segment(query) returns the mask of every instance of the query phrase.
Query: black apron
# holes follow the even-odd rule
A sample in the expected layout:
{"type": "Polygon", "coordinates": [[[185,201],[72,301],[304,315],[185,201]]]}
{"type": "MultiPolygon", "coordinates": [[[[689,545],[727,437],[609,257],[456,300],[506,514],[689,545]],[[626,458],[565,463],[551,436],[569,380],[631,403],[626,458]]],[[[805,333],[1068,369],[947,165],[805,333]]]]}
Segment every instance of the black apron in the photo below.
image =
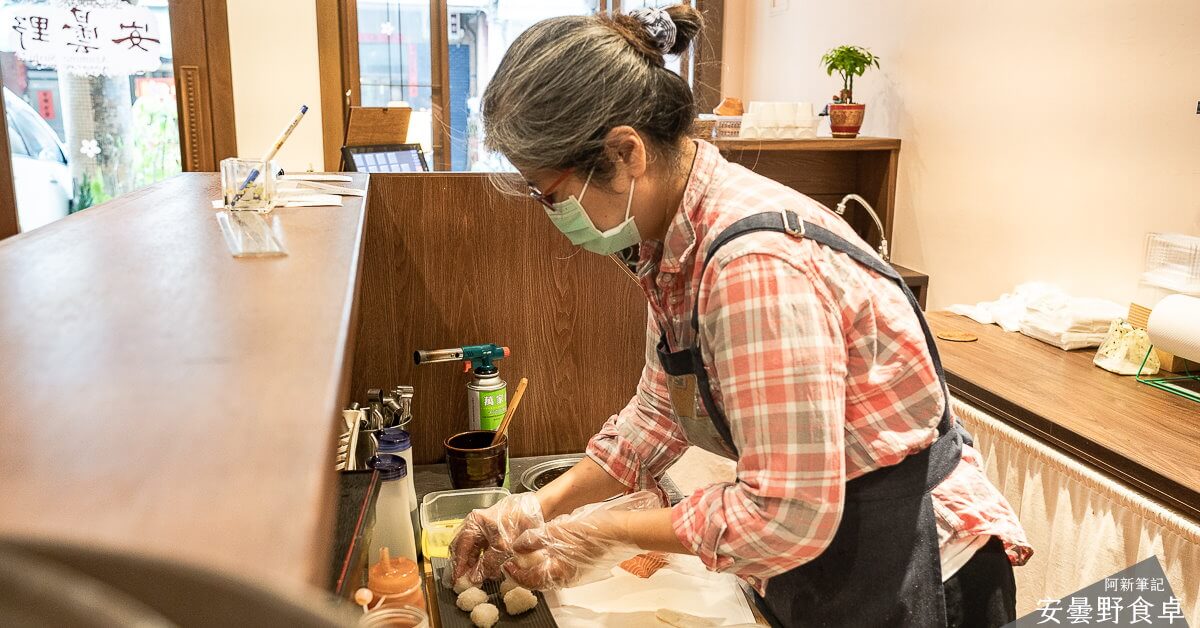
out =
{"type": "MultiPolygon", "coordinates": [[[[937,428],[938,437],[931,446],[893,466],[881,468],[846,483],[842,519],[831,543],[817,559],[769,579],[766,595],[757,597],[758,606],[773,626],[883,627],[906,626],[926,628],[946,625],[938,536],[930,492],[960,463],[962,443],[971,443],[970,436],[952,420],[947,390],[945,408],[937,428]]],[[[727,420],[714,400],[699,348],[698,288],[692,318],[694,346],[670,353],[665,333],[658,347],[659,358],[667,376],[678,421],[693,444],[735,460],[737,453],[727,420]],[[704,418],[686,410],[688,396],[693,409],[697,393],[708,416],[704,418]]],[[[907,296],[921,325],[942,389],[946,391],[944,374],[932,334],[911,291],[893,268],[823,227],[802,220],[791,211],[762,213],[738,220],[715,238],[704,259],[704,270],[720,247],[738,237],[756,231],[773,231],[808,239],[842,253],[896,283],[907,296]]]]}

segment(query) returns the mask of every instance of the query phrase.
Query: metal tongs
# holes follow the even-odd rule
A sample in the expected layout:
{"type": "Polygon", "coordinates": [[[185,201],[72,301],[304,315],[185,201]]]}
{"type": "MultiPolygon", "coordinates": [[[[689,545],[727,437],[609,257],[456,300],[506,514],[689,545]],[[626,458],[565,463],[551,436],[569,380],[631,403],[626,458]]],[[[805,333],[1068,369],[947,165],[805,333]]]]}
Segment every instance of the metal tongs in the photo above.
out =
{"type": "Polygon", "coordinates": [[[350,471],[357,470],[357,457],[355,453],[358,448],[359,435],[367,421],[364,411],[359,408],[359,404],[355,401],[349,409],[343,411],[343,416],[346,426],[346,431],[340,435],[335,463],[335,470],[344,471],[350,471]]]}
{"type": "Polygon", "coordinates": [[[411,431],[413,387],[398,385],[389,390],[373,389],[368,390],[368,402],[365,407],[356,402],[343,412],[346,428],[339,438],[335,469],[340,470],[359,470],[378,448],[378,433],[385,428],[396,427],[411,431]]]}
{"type": "Polygon", "coordinates": [[[411,407],[414,389],[412,386],[403,386],[399,385],[386,392],[381,389],[369,389],[368,394],[368,400],[370,408],[368,429],[375,430],[393,427],[399,427],[406,428],[412,417],[411,407]]]}

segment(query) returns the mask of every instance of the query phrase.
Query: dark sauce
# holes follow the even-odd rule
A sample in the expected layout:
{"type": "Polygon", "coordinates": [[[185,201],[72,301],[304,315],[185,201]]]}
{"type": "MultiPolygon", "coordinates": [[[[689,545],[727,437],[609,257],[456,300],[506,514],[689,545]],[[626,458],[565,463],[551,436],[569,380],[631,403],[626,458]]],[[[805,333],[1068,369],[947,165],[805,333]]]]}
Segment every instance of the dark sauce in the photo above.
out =
{"type": "Polygon", "coordinates": [[[539,490],[547,485],[551,482],[559,477],[572,467],[561,467],[551,468],[540,474],[533,480],[534,490],[539,490]]]}

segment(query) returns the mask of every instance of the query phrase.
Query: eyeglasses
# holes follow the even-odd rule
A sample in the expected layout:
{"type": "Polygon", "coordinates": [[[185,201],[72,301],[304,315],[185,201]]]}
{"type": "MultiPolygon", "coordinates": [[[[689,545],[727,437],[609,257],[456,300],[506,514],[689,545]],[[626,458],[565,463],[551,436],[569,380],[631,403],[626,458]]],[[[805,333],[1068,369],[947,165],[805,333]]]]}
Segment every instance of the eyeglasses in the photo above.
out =
{"type": "Polygon", "coordinates": [[[527,182],[530,197],[540,203],[551,211],[555,210],[554,202],[551,196],[555,189],[573,173],[573,169],[569,169],[565,171],[555,180],[551,184],[545,191],[540,190],[534,183],[527,182]]]}

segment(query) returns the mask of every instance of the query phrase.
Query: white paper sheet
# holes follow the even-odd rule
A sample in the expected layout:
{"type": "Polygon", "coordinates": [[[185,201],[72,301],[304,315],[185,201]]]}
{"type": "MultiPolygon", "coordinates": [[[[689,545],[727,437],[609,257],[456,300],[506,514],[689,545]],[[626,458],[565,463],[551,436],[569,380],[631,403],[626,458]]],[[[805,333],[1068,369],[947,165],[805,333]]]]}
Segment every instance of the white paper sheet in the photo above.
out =
{"type": "Polygon", "coordinates": [[[314,181],[337,182],[350,182],[353,180],[351,176],[325,173],[292,173],[281,176],[281,180],[286,181],[314,181]]]}
{"type": "Polygon", "coordinates": [[[279,195],[290,194],[332,194],[342,196],[348,196],[365,197],[365,189],[354,188],[326,183],[307,181],[281,181],[278,187],[279,195]]]}
{"type": "MultiPolygon", "coordinates": [[[[291,195],[280,195],[278,202],[280,207],[339,207],[343,205],[342,198],[336,195],[320,194],[293,194],[291,195]]],[[[213,209],[220,209],[224,208],[224,203],[220,200],[213,200],[212,205],[213,209]]]]}
{"type": "Polygon", "coordinates": [[[547,602],[560,628],[596,628],[636,626],[663,626],[654,617],[655,612],[665,608],[719,621],[719,625],[732,625],[754,623],[754,617],[735,575],[708,572],[696,556],[672,555],[670,564],[647,579],[638,578],[619,568],[614,568],[612,577],[589,584],[546,594],[547,602]]]}

